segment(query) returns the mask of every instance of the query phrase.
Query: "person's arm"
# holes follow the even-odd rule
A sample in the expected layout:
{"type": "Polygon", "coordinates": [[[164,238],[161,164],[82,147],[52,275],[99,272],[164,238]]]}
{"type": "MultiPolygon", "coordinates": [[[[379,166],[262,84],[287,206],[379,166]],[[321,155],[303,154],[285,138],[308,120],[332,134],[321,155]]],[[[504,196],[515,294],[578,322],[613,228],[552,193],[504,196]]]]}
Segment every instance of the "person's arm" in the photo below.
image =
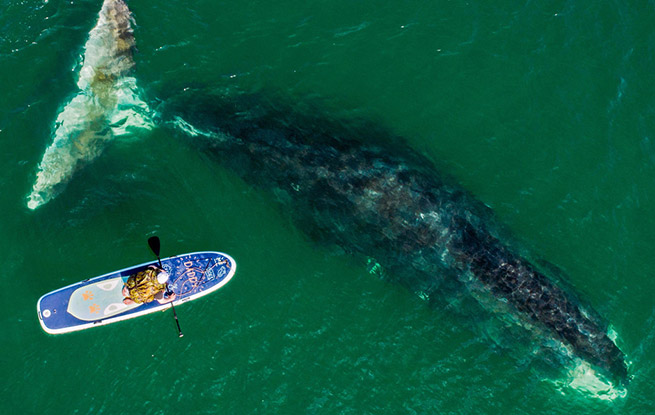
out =
{"type": "Polygon", "coordinates": [[[164,304],[172,301],[176,299],[176,294],[174,293],[168,297],[165,297],[165,290],[162,290],[155,295],[155,299],[161,304],[164,304]]]}

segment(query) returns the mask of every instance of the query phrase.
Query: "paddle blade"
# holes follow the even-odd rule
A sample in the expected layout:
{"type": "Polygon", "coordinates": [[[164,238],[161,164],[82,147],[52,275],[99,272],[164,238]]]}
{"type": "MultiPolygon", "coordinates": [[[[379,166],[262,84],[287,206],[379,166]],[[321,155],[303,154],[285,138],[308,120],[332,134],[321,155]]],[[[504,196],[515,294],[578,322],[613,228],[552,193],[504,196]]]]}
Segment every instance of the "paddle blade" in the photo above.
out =
{"type": "Polygon", "coordinates": [[[157,257],[159,257],[160,251],[160,241],[158,237],[157,236],[153,236],[148,239],[148,244],[150,248],[157,257]]]}

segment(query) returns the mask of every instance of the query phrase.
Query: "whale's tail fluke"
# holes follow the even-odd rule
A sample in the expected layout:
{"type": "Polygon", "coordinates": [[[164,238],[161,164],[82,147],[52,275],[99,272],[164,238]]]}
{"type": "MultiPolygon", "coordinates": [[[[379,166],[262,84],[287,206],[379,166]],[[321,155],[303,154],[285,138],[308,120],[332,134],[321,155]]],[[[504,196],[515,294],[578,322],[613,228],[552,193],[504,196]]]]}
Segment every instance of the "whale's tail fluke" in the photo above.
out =
{"type": "Polygon", "coordinates": [[[95,26],[91,31],[84,50],[84,59],[77,84],[80,90],[63,109],[56,118],[53,142],[46,150],[40,163],[35,183],[27,202],[28,208],[35,209],[53,199],[71,178],[77,169],[90,162],[100,155],[109,141],[114,138],[129,135],[133,129],[151,129],[153,125],[150,109],[140,96],[135,77],[127,76],[134,65],[132,55],[135,43],[133,34],[131,13],[123,0],[105,0],[95,26]]]}

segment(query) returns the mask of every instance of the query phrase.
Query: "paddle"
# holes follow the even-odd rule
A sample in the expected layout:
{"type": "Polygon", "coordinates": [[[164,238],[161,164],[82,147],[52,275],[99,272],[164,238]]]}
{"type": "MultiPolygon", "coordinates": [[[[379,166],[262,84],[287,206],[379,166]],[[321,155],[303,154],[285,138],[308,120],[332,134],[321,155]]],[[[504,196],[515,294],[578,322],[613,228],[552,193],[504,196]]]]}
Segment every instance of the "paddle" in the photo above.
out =
{"type": "MultiPolygon", "coordinates": [[[[153,253],[155,254],[158,260],[160,268],[163,269],[160,257],[159,258],[160,248],[160,241],[157,236],[153,236],[148,239],[148,244],[153,253]]],[[[177,315],[172,301],[170,302],[178,330],[178,335],[180,338],[183,337],[183,333],[182,333],[177,315]]],[[[166,287],[167,293],[170,293],[169,288],[167,282],[166,287]]]]}

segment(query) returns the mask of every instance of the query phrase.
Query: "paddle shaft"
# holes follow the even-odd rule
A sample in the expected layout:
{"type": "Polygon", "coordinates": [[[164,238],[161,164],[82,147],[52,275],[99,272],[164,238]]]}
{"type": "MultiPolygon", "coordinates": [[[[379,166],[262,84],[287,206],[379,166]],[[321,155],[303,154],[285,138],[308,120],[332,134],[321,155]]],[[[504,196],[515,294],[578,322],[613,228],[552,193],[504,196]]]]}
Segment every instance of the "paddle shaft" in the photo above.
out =
{"type": "Polygon", "coordinates": [[[170,302],[171,306],[174,316],[178,331],[178,337],[183,337],[183,334],[181,330],[178,318],[176,313],[175,308],[172,301],[170,302]]]}
{"type": "MultiPolygon", "coordinates": [[[[160,248],[160,241],[157,236],[153,236],[148,239],[148,244],[152,251],[156,256],[159,263],[160,269],[164,269],[163,268],[160,257],[159,258],[160,248]]],[[[178,337],[183,337],[183,336],[175,308],[172,300],[170,303],[174,316],[178,331],[178,337]]],[[[171,292],[169,288],[168,284],[166,284],[166,289],[167,293],[171,292]]]]}

